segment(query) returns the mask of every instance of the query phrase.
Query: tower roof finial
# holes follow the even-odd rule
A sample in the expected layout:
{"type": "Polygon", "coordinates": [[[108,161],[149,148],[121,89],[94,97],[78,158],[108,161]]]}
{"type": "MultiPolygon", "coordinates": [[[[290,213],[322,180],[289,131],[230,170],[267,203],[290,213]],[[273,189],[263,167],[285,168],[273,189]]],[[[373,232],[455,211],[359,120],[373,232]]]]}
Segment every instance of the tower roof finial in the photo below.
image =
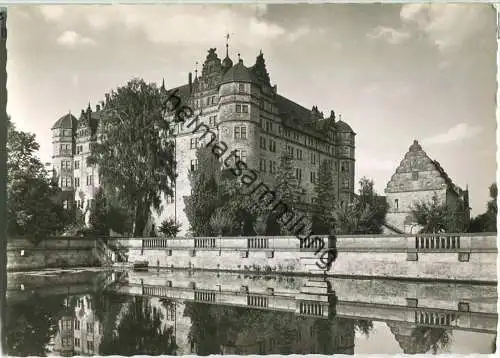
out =
{"type": "Polygon", "coordinates": [[[230,57],[228,55],[228,43],[230,36],[230,34],[228,33],[226,33],[226,57],[230,57]]]}
{"type": "Polygon", "coordinates": [[[195,79],[197,79],[197,75],[198,69],[197,71],[198,62],[196,62],[195,65],[195,79]]]}

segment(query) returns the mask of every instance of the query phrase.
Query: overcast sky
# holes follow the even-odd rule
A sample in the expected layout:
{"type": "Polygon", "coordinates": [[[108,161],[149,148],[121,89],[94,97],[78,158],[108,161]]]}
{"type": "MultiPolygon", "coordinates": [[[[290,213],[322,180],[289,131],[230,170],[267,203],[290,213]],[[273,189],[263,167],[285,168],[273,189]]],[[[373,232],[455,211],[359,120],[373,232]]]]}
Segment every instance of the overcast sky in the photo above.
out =
{"type": "Polygon", "coordinates": [[[455,183],[464,188],[467,183],[471,192],[471,204],[474,215],[483,212],[488,198],[488,186],[495,181],[496,165],[495,120],[496,72],[496,13],[491,5],[328,5],[262,5],[72,6],[36,6],[8,7],[8,111],[20,129],[35,132],[40,143],[42,160],[51,161],[50,128],[57,119],[69,110],[78,115],[87,105],[104,99],[104,93],[137,76],[160,84],[163,77],[168,87],[186,84],[188,71],[194,71],[196,62],[203,63],[209,47],[216,47],[220,58],[224,57],[226,32],[230,32],[230,55],[235,62],[239,52],[246,66],[252,65],[262,48],[272,83],[277,84],[279,93],[309,108],[316,105],[326,114],[335,109],[357,134],[356,176],[373,178],[380,194],[414,139],[419,140],[431,158],[439,161],[455,183]]]}

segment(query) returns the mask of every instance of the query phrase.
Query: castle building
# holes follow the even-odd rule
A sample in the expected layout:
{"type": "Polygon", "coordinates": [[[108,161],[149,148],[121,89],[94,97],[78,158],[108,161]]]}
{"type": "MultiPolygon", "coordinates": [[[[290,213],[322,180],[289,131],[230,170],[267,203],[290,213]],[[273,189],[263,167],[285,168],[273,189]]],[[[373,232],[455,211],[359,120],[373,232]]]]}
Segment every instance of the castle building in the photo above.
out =
{"type": "Polygon", "coordinates": [[[469,195],[468,190],[463,190],[454,184],[439,163],[428,156],[419,143],[415,140],[392,176],[385,189],[386,197],[389,207],[386,217],[387,226],[401,232],[415,233],[419,230],[412,213],[412,209],[417,202],[430,202],[435,194],[439,203],[446,205],[449,210],[457,212],[457,218],[464,231],[468,226],[470,218],[469,195]]]}
{"type": "MultiPolygon", "coordinates": [[[[327,118],[314,106],[310,110],[277,93],[277,85],[272,86],[262,52],[257,56],[255,64],[247,68],[240,57],[235,65],[228,56],[226,44],[226,57],[222,60],[217,56],[215,47],[210,49],[202,67],[201,76],[196,72],[193,80],[190,72],[187,84],[167,91],[168,95],[174,95],[193,110],[193,115],[198,118],[198,122],[208,126],[211,132],[216,134],[218,141],[227,144],[229,152],[235,150],[237,157],[246,162],[248,167],[260,172],[260,180],[270,187],[275,184],[276,176],[282,154],[287,153],[292,159],[296,177],[303,189],[302,202],[311,204],[315,199],[314,184],[317,178],[320,162],[327,161],[331,167],[335,185],[336,197],[340,204],[346,204],[353,200],[355,165],[355,134],[349,125],[341,120],[337,120],[333,110],[327,118]]],[[[204,144],[200,140],[200,133],[193,133],[194,126],[187,128],[186,123],[177,123],[175,130],[175,140],[177,171],[174,194],[165,200],[163,213],[154,219],[158,223],[170,216],[183,225],[181,235],[190,227],[184,211],[184,197],[190,195],[189,172],[197,169],[196,148],[204,144]]],[[[166,119],[172,122],[174,114],[166,119]]],[[[210,140],[210,136],[205,136],[206,141],[210,140]]]]}
{"type": "MultiPolygon", "coordinates": [[[[355,133],[347,123],[336,117],[333,110],[327,117],[315,106],[310,110],[279,94],[276,85],[272,87],[262,51],[257,57],[255,64],[247,68],[240,57],[235,65],[229,57],[226,43],[226,57],[221,61],[214,48],[209,49],[200,74],[196,69],[194,78],[189,72],[187,84],[168,90],[162,85],[165,94],[171,97],[176,96],[185,105],[190,107],[199,121],[209,127],[216,135],[218,140],[227,144],[230,152],[236,149],[236,156],[247,163],[248,167],[260,172],[260,179],[270,187],[274,186],[281,155],[285,152],[292,158],[296,177],[303,189],[301,201],[309,205],[315,201],[314,184],[318,176],[320,162],[327,161],[334,177],[336,198],[342,206],[353,200],[355,169],[355,133]]],[[[97,106],[94,113],[89,106],[81,115],[79,120],[59,120],[53,127],[54,154],[64,144],[68,144],[68,157],[54,157],[54,167],[63,168],[61,160],[66,161],[63,167],[72,166],[73,177],[65,175],[61,187],[73,193],[76,205],[85,209],[91,202],[98,186],[98,168],[86,166],[85,160],[93,143],[97,140],[95,134],[99,125],[101,108],[97,106]],[[59,133],[66,129],[68,136],[61,139],[59,133]],[[69,136],[71,128],[73,137],[69,136]]],[[[172,218],[182,225],[180,236],[189,232],[189,223],[184,211],[184,197],[190,195],[189,171],[197,170],[196,149],[203,144],[199,133],[193,133],[193,127],[187,128],[186,123],[177,123],[174,130],[175,154],[177,165],[177,177],[174,186],[174,195],[163,198],[164,211],[159,215],[152,210],[152,222],[157,228],[166,218],[172,218]]],[[[172,121],[175,114],[169,113],[166,120],[172,121]]]]}

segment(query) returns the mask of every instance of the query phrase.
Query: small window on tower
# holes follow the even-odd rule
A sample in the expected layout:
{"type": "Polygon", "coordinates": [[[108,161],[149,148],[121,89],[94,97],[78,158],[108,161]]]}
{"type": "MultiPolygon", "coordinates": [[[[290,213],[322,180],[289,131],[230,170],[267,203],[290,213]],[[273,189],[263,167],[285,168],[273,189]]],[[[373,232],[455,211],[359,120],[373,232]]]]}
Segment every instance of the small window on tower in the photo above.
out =
{"type": "Polygon", "coordinates": [[[419,176],[418,174],[420,173],[417,172],[412,172],[412,180],[418,180],[419,176]]]}
{"type": "Polygon", "coordinates": [[[398,210],[399,208],[399,200],[397,199],[395,199],[394,204],[395,210],[398,210]]]}
{"type": "Polygon", "coordinates": [[[241,83],[239,85],[239,92],[245,92],[245,84],[241,83]]]}

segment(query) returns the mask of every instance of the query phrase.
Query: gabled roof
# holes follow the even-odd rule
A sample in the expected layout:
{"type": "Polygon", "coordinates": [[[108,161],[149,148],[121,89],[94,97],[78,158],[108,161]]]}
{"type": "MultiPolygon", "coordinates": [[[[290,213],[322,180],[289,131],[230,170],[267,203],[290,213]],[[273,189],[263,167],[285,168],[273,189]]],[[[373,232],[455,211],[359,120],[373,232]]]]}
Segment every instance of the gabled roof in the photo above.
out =
{"type": "Polygon", "coordinates": [[[412,169],[406,166],[405,166],[404,162],[412,158],[419,158],[423,159],[425,164],[426,170],[435,170],[439,172],[440,176],[448,188],[454,191],[458,196],[462,196],[465,192],[463,190],[453,183],[451,179],[442,167],[439,162],[430,158],[428,154],[424,151],[418,141],[414,140],[413,144],[409,148],[408,152],[404,155],[403,159],[396,169],[390,180],[387,184],[386,191],[391,188],[393,182],[397,177],[400,172],[407,172],[412,169]]]}
{"type": "Polygon", "coordinates": [[[77,119],[70,113],[68,113],[59,118],[52,127],[51,129],[56,129],[60,128],[65,129],[72,129],[77,119]]]}

